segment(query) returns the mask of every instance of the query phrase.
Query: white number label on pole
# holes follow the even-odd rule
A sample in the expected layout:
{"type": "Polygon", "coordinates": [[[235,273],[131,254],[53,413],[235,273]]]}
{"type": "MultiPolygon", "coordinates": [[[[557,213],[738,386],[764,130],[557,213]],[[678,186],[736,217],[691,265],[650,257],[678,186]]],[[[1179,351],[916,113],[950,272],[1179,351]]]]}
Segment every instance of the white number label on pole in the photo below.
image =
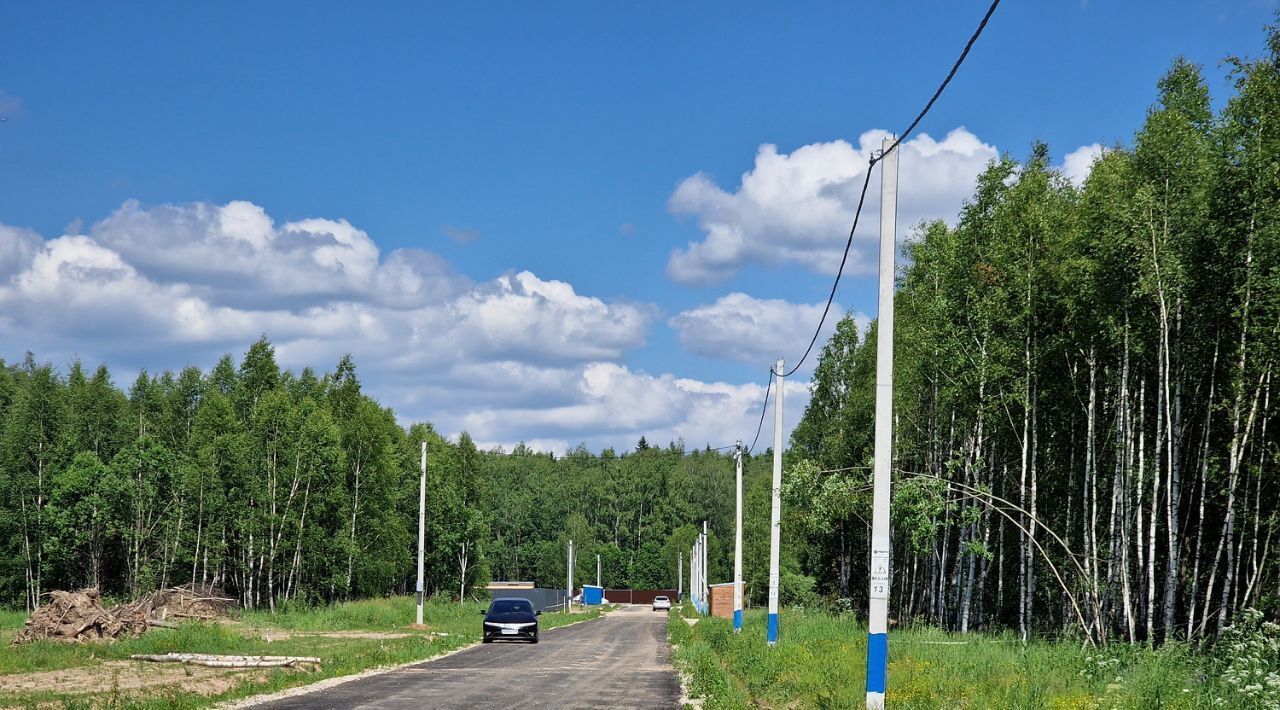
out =
{"type": "Polygon", "coordinates": [[[890,553],[886,551],[873,551],[871,563],[871,599],[888,599],[889,576],[890,553]]]}

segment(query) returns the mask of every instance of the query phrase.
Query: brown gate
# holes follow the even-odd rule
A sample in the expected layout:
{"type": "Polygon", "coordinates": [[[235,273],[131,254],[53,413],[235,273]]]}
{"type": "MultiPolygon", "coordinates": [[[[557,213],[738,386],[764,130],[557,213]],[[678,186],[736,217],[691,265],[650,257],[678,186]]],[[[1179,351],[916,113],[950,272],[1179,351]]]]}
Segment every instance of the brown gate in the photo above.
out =
{"type": "Polygon", "coordinates": [[[656,596],[668,596],[674,603],[679,601],[676,589],[605,589],[604,597],[611,603],[618,604],[642,604],[647,605],[652,604],[656,596]]]}

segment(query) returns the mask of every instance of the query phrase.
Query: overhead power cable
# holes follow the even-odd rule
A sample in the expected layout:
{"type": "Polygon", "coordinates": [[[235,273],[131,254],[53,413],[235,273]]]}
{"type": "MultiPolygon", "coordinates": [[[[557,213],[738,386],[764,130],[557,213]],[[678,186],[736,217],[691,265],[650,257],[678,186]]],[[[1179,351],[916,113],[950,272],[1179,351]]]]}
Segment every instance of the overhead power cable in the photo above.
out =
{"type": "Polygon", "coordinates": [[[751,444],[747,449],[748,456],[753,451],[761,432],[763,423],[767,409],[771,388],[775,374],[771,366],[768,381],[757,430],[751,444]]]}
{"type": "Polygon", "coordinates": [[[937,88],[923,108],[905,130],[900,133],[888,149],[869,158],[866,175],[842,258],[820,321],[810,342],[804,353],[792,368],[785,373],[776,373],[770,367],[770,373],[788,377],[795,373],[805,362],[817,340],[833,302],[849,253],[864,203],[871,176],[871,170],[881,158],[894,150],[912,133],[925,117],[955,76],[974,45],[983,32],[1001,0],[993,0],[978,26],[965,45],[962,51],[945,78],[937,88]]]}

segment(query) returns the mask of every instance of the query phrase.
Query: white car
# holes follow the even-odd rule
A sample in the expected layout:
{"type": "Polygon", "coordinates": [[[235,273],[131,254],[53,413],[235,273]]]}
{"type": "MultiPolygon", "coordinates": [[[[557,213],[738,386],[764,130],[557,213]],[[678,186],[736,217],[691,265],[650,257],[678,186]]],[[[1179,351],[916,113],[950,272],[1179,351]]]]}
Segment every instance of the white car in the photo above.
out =
{"type": "Polygon", "coordinates": [[[672,603],[669,597],[663,595],[655,597],[652,606],[652,611],[660,611],[658,610],[669,611],[672,607],[672,603]]]}

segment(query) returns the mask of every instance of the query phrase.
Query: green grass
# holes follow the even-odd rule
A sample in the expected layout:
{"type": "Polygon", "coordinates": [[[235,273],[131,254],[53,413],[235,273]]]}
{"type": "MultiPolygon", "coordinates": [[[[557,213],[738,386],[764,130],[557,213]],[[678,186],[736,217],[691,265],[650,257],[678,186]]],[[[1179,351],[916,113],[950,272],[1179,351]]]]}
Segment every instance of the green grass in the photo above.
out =
{"type": "MultiPolygon", "coordinates": [[[[1214,706],[1215,698],[1226,698],[1225,707],[1252,707],[1241,701],[1232,701],[1216,683],[1200,681],[1206,660],[1174,645],[1156,651],[1117,644],[1102,650],[1083,649],[1071,642],[1037,641],[1025,646],[1013,635],[950,634],[931,628],[896,630],[890,634],[887,704],[893,708],[1198,708],[1214,706]]],[[[865,696],[866,628],[850,617],[798,611],[783,612],[779,643],[772,650],[765,644],[765,617],[761,611],[748,612],[742,633],[735,635],[728,620],[704,619],[691,628],[674,613],[669,627],[676,665],[689,676],[692,695],[704,698],[707,709],[762,707],[847,708],[864,706],[865,696]]]]}
{"type": "MultiPolygon", "coordinates": [[[[199,708],[218,702],[305,684],[332,677],[425,659],[480,641],[482,603],[429,602],[424,609],[424,621],[431,631],[449,635],[437,636],[404,628],[414,620],[414,601],[411,596],[344,603],[316,609],[292,607],[273,614],[260,611],[244,612],[234,624],[190,624],[176,630],[152,629],[141,637],[106,645],[72,645],[40,642],[9,648],[8,642],[25,621],[25,614],[0,613],[0,675],[93,666],[109,661],[129,660],[129,654],[179,652],[256,655],[295,655],[318,656],[324,661],[317,670],[274,669],[211,697],[202,697],[173,688],[123,693],[104,688],[94,696],[61,693],[53,688],[37,692],[0,693],[0,707],[87,707],[90,700],[97,706],[128,708],[199,708]],[[361,638],[316,636],[312,633],[362,631],[410,634],[400,638],[361,638]],[[262,635],[273,634],[276,640],[267,642],[262,635]]],[[[598,610],[570,614],[548,613],[540,617],[543,630],[598,616],[598,610]]]]}

